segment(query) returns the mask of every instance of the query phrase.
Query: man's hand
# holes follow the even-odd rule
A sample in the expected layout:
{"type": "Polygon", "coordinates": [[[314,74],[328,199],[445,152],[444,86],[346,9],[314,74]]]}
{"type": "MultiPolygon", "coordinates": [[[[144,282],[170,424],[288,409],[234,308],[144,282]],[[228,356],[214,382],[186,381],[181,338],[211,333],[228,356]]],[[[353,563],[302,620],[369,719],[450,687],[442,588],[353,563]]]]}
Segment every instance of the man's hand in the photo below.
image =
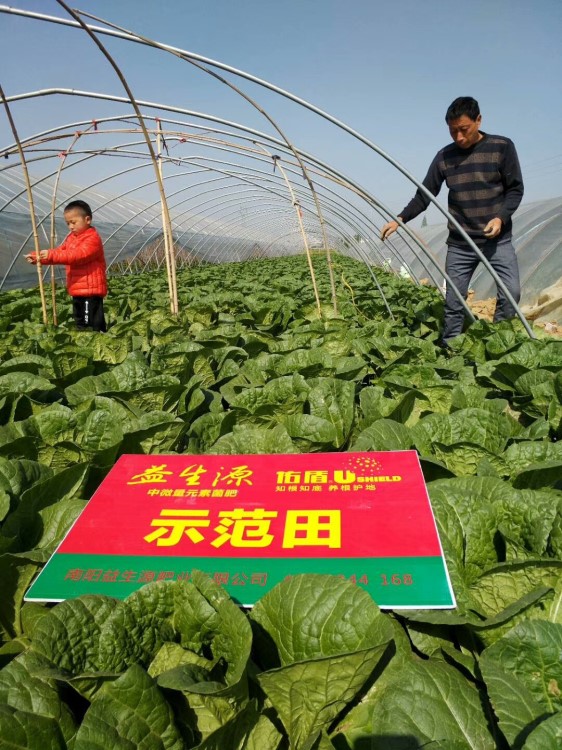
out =
{"type": "Polygon", "coordinates": [[[503,224],[501,218],[494,218],[487,224],[483,231],[484,236],[488,239],[492,239],[496,237],[500,234],[503,224]]]}
{"type": "MultiPolygon", "coordinates": [[[[31,264],[36,265],[37,261],[37,253],[33,252],[26,255],[25,256],[26,261],[31,264]]],[[[48,250],[40,250],[39,257],[40,261],[46,260],[48,256],[48,250]]]]}
{"type": "Polygon", "coordinates": [[[397,230],[399,226],[398,222],[394,221],[390,221],[383,226],[380,237],[383,241],[386,239],[397,230]]]}

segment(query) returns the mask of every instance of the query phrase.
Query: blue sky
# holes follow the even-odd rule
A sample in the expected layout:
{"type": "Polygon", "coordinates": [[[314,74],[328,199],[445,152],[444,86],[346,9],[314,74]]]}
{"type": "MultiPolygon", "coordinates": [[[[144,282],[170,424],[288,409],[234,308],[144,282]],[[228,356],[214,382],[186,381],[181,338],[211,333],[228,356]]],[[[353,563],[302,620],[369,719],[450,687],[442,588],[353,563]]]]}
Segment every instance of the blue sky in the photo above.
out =
{"type": "MultiPolygon", "coordinates": [[[[447,0],[299,0],[208,0],[196,3],[173,0],[78,0],[80,8],[157,40],[216,59],[276,84],[335,116],[373,141],[421,180],[435,152],[449,141],[443,113],[454,97],[467,94],[478,98],[483,116],[483,130],[512,137],[518,150],[526,184],[526,202],[562,196],[562,2],[555,0],[473,0],[469,3],[454,3],[447,0]]],[[[123,88],[111,68],[84,33],[0,13],[0,80],[7,95],[57,86],[123,95],[123,88]]],[[[126,75],[137,98],[176,104],[272,132],[266,121],[246,103],[215,80],[174,58],[142,47],[103,38],[126,75]]],[[[235,81],[275,117],[292,142],[344,171],[398,213],[414,192],[412,186],[365,146],[301,108],[248,82],[235,81]]],[[[28,135],[50,125],[116,112],[115,105],[61,97],[12,105],[12,112],[21,135],[28,135]]],[[[13,0],[13,6],[64,17],[65,11],[53,0],[13,0]]],[[[11,141],[3,112],[0,116],[0,144],[11,141]]],[[[440,220],[432,208],[428,219],[440,220]]]]}

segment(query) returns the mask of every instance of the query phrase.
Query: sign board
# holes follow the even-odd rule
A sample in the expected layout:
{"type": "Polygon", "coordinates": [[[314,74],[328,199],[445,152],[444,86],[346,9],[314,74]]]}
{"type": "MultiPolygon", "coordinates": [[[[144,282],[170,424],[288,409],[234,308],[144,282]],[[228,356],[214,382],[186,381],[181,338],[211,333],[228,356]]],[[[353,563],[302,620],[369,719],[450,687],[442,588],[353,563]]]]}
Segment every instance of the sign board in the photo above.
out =
{"type": "Polygon", "coordinates": [[[341,576],[365,588],[382,608],[448,608],[456,606],[421,468],[416,451],[373,452],[254,455],[124,455],[115,464],[26,595],[26,601],[58,601],[85,594],[103,594],[122,599],[147,582],[162,580],[189,580],[191,570],[200,569],[224,586],[236,602],[249,607],[286,576],[302,573],[321,573],[341,576]]]}

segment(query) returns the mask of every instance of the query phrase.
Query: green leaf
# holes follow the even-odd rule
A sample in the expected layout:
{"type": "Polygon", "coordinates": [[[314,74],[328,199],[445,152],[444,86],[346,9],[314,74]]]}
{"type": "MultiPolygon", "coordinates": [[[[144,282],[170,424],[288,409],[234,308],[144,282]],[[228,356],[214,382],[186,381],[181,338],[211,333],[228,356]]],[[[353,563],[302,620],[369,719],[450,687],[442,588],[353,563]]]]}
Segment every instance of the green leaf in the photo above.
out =
{"type": "Polygon", "coordinates": [[[250,414],[290,414],[301,413],[309,391],[306,381],[301,375],[296,375],[274,378],[261,387],[248,387],[235,394],[226,397],[232,407],[244,411],[250,414]]]}
{"type": "Polygon", "coordinates": [[[562,460],[562,444],[558,443],[552,443],[548,441],[534,440],[530,441],[527,440],[515,443],[509,446],[503,455],[504,459],[514,474],[518,473],[529,465],[550,461],[562,460]]]}
{"type": "MultiPolygon", "coordinates": [[[[210,413],[208,412],[194,420],[188,429],[188,445],[187,452],[194,454],[206,453],[211,446],[223,435],[227,435],[232,431],[235,424],[236,416],[231,412],[210,413]]],[[[227,442],[229,442],[233,439],[231,435],[227,442]]],[[[225,453],[231,452],[225,449],[225,453]]]]}
{"type": "Polygon", "coordinates": [[[331,355],[319,348],[313,349],[298,349],[280,358],[276,367],[276,371],[278,375],[285,375],[297,372],[306,378],[328,376],[333,376],[335,369],[335,365],[333,357],[331,355]]]}
{"type": "Polygon", "coordinates": [[[562,569],[562,561],[530,561],[515,563],[505,563],[492,568],[484,573],[471,588],[471,593],[480,610],[488,616],[496,615],[510,604],[518,600],[524,595],[541,586],[554,587],[559,579],[562,569]]]}
{"type": "Polygon", "coordinates": [[[213,661],[192,651],[185,648],[178,644],[169,642],[163,644],[152,661],[147,672],[153,677],[157,677],[162,674],[183,665],[195,666],[210,672],[214,663],[213,661]]]}
{"type": "Polygon", "coordinates": [[[508,741],[510,748],[521,748],[524,740],[538,720],[545,716],[544,706],[539,703],[525,684],[504,665],[500,664],[489,655],[487,649],[482,654],[480,660],[480,669],[495,713],[498,719],[500,728],[508,741]]]}
{"type": "Polygon", "coordinates": [[[537,490],[524,490],[507,491],[495,504],[497,526],[504,538],[516,542],[519,546],[519,554],[524,550],[533,553],[533,557],[543,556],[548,557],[547,551],[548,543],[555,521],[556,513],[557,493],[547,489],[537,490]]]}
{"type": "Polygon", "coordinates": [[[453,388],[449,385],[439,385],[435,386],[428,386],[420,387],[420,391],[427,400],[427,403],[422,406],[423,411],[438,413],[447,414],[451,411],[453,396],[453,388]]]}
{"type": "Polygon", "coordinates": [[[12,372],[4,375],[0,375],[0,396],[12,394],[25,394],[40,400],[56,388],[45,378],[26,372],[12,372]]]}
{"type": "Polygon", "coordinates": [[[0,599],[0,635],[4,641],[22,633],[20,618],[20,614],[24,596],[39,568],[39,563],[16,554],[0,554],[0,580],[2,584],[2,595],[0,599]]]}
{"type": "Polygon", "coordinates": [[[18,501],[24,490],[36,483],[52,476],[53,472],[48,467],[44,467],[36,462],[10,460],[0,457],[0,482],[5,490],[11,493],[18,501]]]}
{"type": "Polygon", "coordinates": [[[555,586],[553,600],[548,615],[548,620],[555,623],[562,625],[562,577],[555,586]]]}
{"type": "Polygon", "coordinates": [[[61,542],[71,527],[85,507],[85,501],[74,499],[65,499],[40,511],[39,515],[42,525],[41,534],[34,543],[34,549],[46,550],[49,554],[53,554],[56,548],[61,542]]]}
{"type": "Polygon", "coordinates": [[[0,364],[0,376],[12,372],[27,372],[37,375],[41,375],[48,378],[53,374],[52,372],[50,360],[41,356],[31,354],[16,356],[0,364]]]}
{"type": "Polygon", "coordinates": [[[0,673],[0,704],[5,704],[15,709],[55,720],[67,742],[75,734],[77,726],[76,722],[69,708],[62,700],[58,690],[53,682],[41,676],[41,670],[48,669],[51,665],[29,651],[17,657],[6,667],[0,673]]]}
{"type": "Polygon", "coordinates": [[[180,640],[183,646],[195,651],[209,643],[216,658],[223,657],[228,665],[225,677],[227,685],[236,684],[241,678],[249,657],[250,641],[249,625],[240,611],[221,589],[202,575],[192,575],[192,582],[163,582],[146,585],[118,604],[101,628],[99,648],[99,665],[103,670],[120,672],[133,663],[137,663],[148,666],[165,642],[180,640]]]}
{"type": "Polygon", "coordinates": [[[514,384],[516,393],[523,395],[528,395],[533,396],[536,386],[544,384],[549,384],[553,389],[549,388],[549,391],[554,392],[554,386],[553,382],[554,378],[554,374],[546,370],[538,369],[526,373],[517,378],[514,384]]]}
{"type": "Polygon", "coordinates": [[[296,444],[291,439],[284,425],[278,425],[272,428],[252,427],[244,425],[235,425],[232,432],[222,435],[205,453],[230,455],[247,454],[253,454],[296,453],[300,452],[296,444]]]}
{"type": "Polygon", "coordinates": [[[562,745],[562,713],[557,713],[540,723],[538,727],[528,736],[522,750],[558,750],[562,745]]]}
{"type": "Polygon", "coordinates": [[[545,487],[551,487],[555,489],[562,489],[562,458],[552,461],[547,461],[530,465],[524,470],[515,475],[513,481],[514,488],[529,488],[533,489],[545,487]]]}
{"type": "Polygon", "coordinates": [[[497,555],[494,537],[495,516],[493,507],[487,499],[491,497],[500,497],[505,485],[500,480],[489,478],[459,478],[448,480],[439,480],[430,484],[429,493],[438,515],[446,512],[449,519],[457,518],[464,538],[464,550],[461,549],[458,537],[459,529],[455,531],[456,538],[455,545],[458,562],[464,565],[463,577],[469,582],[497,561],[497,555]],[[445,504],[450,508],[445,511],[445,504]]]}
{"type": "Polygon", "coordinates": [[[255,702],[250,702],[243,710],[236,714],[219,728],[213,732],[198,746],[198,750],[250,750],[277,750],[282,737],[280,733],[266,715],[258,712],[255,702]]]}
{"type": "Polygon", "coordinates": [[[354,383],[334,378],[319,378],[309,381],[310,390],[308,397],[311,415],[326,420],[332,424],[336,433],[336,447],[340,448],[346,441],[353,425],[355,388],[354,383]]]}
{"type": "Polygon", "coordinates": [[[4,490],[0,490],[0,522],[4,520],[8,513],[9,513],[11,504],[10,495],[6,492],[4,490]]]}
{"type": "Polygon", "coordinates": [[[352,701],[374,671],[387,647],[388,642],[375,647],[336,656],[312,659],[261,673],[257,677],[260,685],[275,708],[287,732],[292,748],[299,750],[310,749],[322,731],[327,729],[340,712],[352,701]]]}
{"type": "Polygon", "coordinates": [[[38,452],[37,460],[48,466],[58,473],[63,471],[74,464],[81,464],[85,461],[86,457],[80,449],[74,442],[64,441],[51,446],[42,446],[38,452]]]}
{"type": "Polygon", "coordinates": [[[110,365],[115,365],[123,362],[127,357],[131,349],[131,341],[130,337],[124,336],[92,336],[87,333],[87,339],[88,345],[92,352],[93,359],[98,362],[103,362],[110,365]]]}
{"type": "Polygon", "coordinates": [[[322,418],[307,414],[298,414],[280,417],[280,421],[285,428],[289,436],[300,449],[304,452],[325,450],[331,448],[335,448],[338,440],[336,428],[332,422],[322,418]]]}
{"type": "Polygon", "coordinates": [[[33,636],[33,650],[42,655],[59,668],[75,675],[87,672],[99,672],[99,639],[102,627],[117,604],[116,600],[103,596],[87,595],[68,600],[56,605],[36,625],[33,636]]]}
{"type": "Polygon", "coordinates": [[[392,630],[387,620],[367,593],[356,585],[332,576],[310,574],[292,576],[277,585],[256,603],[250,615],[251,620],[259,624],[261,632],[266,632],[268,642],[275,644],[275,651],[268,660],[269,666],[283,666],[312,658],[339,655],[385,644],[392,636],[392,630]]]}
{"type": "Polygon", "coordinates": [[[124,435],[122,444],[119,450],[123,453],[131,453],[156,454],[169,452],[175,448],[186,428],[185,422],[180,419],[176,419],[168,413],[159,411],[153,411],[139,418],[137,429],[132,430],[124,435]]]}
{"type": "Polygon", "coordinates": [[[34,485],[23,492],[20,503],[14,512],[9,515],[2,528],[2,534],[6,536],[12,535],[17,538],[17,548],[13,551],[23,551],[32,549],[44,531],[40,511],[60,501],[73,498],[79,491],[85,479],[89,468],[88,464],[76,464],[34,485]]]}
{"type": "Polygon", "coordinates": [[[500,415],[481,408],[468,408],[459,410],[448,416],[444,415],[434,414],[424,418],[416,425],[413,431],[422,441],[432,443],[441,443],[446,446],[453,446],[459,443],[466,443],[478,446],[493,454],[501,452],[504,448],[508,439],[518,431],[519,427],[513,419],[503,414],[500,415]]]}
{"type": "Polygon", "coordinates": [[[193,370],[193,365],[200,352],[205,349],[202,345],[192,341],[176,341],[170,343],[158,345],[152,348],[151,359],[151,368],[158,372],[163,372],[174,375],[181,379],[186,380],[190,377],[193,370]]]}
{"type": "Polygon", "coordinates": [[[433,451],[437,459],[444,463],[447,468],[458,476],[483,475],[504,475],[508,473],[503,461],[493,453],[471,442],[464,443],[460,442],[452,446],[448,445],[443,445],[438,442],[433,442],[433,451]],[[487,467],[488,471],[482,472],[483,466],[487,467]]]}
{"type": "Polygon", "coordinates": [[[82,429],[82,437],[80,443],[82,449],[86,452],[94,456],[101,455],[106,459],[104,465],[108,463],[115,458],[115,454],[123,439],[123,431],[121,425],[110,412],[100,409],[96,409],[90,412],[82,429]]]}
{"type": "Polygon", "coordinates": [[[66,750],[66,744],[56,721],[50,718],[15,709],[5,705],[0,704],[0,743],[6,748],[17,750],[66,750]]]}
{"type": "Polygon", "coordinates": [[[562,661],[560,657],[562,646],[562,625],[540,620],[531,620],[521,623],[512,629],[502,638],[485,650],[487,660],[497,665],[520,681],[544,711],[551,713],[562,709],[562,661]]]}
{"type": "Polygon", "coordinates": [[[534,421],[518,435],[518,438],[538,441],[541,440],[548,439],[549,435],[549,424],[547,420],[543,418],[539,418],[534,421]]]}
{"type": "Polygon", "coordinates": [[[124,674],[112,683],[107,683],[94,698],[85,715],[74,742],[74,750],[108,750],[129,750],[134,747],[140,750],[184,750],[185,746],[181,735],[175,721],[172,709],[153,680],[140,666],[132,665],[124,674]]]}
{"type": "Polygon", "coordinates": [[[22,425],[25,434],[33,437],[43,442],[47,445],[52,445],[64,441],[72,441],[74,437],[74,429],[76,424],[76,420],[75,416],[70,409],[59,404],[54,404],[26,420],[22,425]]]}
{"type": "Polygon", "coordinates": [[[289,736],[292,748],[310,748],[323,729],[327,729],[336,716],[364,685],[388,646],[393,634],[392,628],[366,592],[350,583],[331,576],[313,575],[297,575],[278,584],[255,605],[250,616],[259,627],[258,636],[267,645],[262,651],[262,661],[275,668],[257,675],[259,682],[278,712],[289,736]]]}
{"type": "Polygon", "coordinates": [[[52,365],[57,383],[61,386],[65,387],[93,373],[93,366],[91,363],[92,353],[87,351],[80,351],[75,346],[57,347],[56,356],[52,356],[52,365]]]}
{"type": "Polygon", "coordinates": [[[397,750],[408,747],[430,747],[457,748],[461,750],[494,750],[497,746],[488,726],[488,718],[482,709],[482,697],[472,683],[465,678],[461,672],[439,660],[430,659],[425,661],[410,658],[399,663],[380,684],[376,682],[362,703],[362,710],[349,718],[343,726],[346,735],[353,739],[354,747],[361,747],[362,743],[374,750],[397,750]]]}
{"type": "Polygon", "coordinates": [[[410,430],[401,423],[388,419],[379,419],[361,432],[350,449],[351,451],[404,450],[411,448],[413,443],[410,430]]]}
{"type": "Polygon", "coordinates": [[[554,387],[557,398],[559,403],[562,404],[562,370],[555,376],[554,383],[554,387]]]}

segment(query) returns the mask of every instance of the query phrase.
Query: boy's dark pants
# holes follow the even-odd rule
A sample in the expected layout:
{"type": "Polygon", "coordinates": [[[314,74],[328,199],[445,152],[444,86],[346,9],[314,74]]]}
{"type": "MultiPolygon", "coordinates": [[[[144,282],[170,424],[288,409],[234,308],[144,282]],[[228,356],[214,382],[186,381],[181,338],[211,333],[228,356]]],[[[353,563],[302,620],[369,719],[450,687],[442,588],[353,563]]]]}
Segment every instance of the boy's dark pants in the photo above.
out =
{"type": "Polygon", "coordinates": [[[78,330],[85,330],[90,329],[100,332],[104,332],[107,330],[103,306],[103,297],[99,296],[92,296],[88,297],[73,297],[73,314],[78,330]]]}

